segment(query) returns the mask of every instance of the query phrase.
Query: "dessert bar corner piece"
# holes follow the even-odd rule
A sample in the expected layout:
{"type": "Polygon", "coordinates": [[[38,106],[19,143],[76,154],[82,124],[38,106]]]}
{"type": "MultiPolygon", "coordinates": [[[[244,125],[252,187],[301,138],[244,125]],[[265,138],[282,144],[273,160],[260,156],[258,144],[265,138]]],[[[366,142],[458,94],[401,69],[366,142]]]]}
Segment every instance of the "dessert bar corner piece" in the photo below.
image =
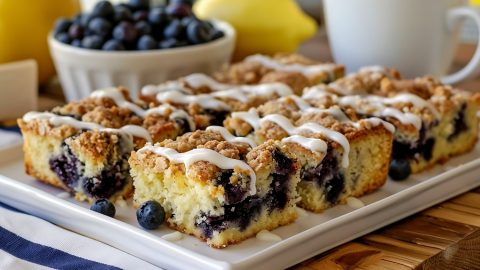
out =
{"type": "Polygon", "coordinates": [[[480,94],[463,91],[441,83],[436,79],[429,77],[422,77],[411,80],[401,80],[399,76],[391,76],[393,70],[377,67],[373,69],[364,69],[359,72],[338,80],[331,84],[306,89],[302,97],[316,106],[331,106],[335,104],[340,106],[344,109],[352,109],[364,117],[377,116],[393,124],[396,128],[392,154],[394,160],[408,160],[413,173],[420,172],[446,160],[453,156],[467,152],[473,148],[477,140],[479,119],[476,115],[480,108],[480,94]]]}
{"type": "Polygon", "coordinates": [[[261,230],[271,230],[294,221],[297,216],[295,205],[296,199],[296,186],[299,179],[297,162],[282,149],[280,142],[269,141],[252,149],[247,144],[228,142],[218,133],[210,130],[187,133],[174,141],[168,140],[155,145],[148,145],[134,153],[129,160],[135,188],[134,197],[135,206],[153,199],[163,205],[167,213],[168,226],[205,240],[211,247],[222,248],[253,236],[261,230]]]}
{"type": "Polygon", "coordinates": [[[95,91],[89,98],[76,102],[72,102],[64,106],[55,108],[50,112],[29,112],[23,118],[18,120],[24,139],[24,156],[26,173],[41,181],[64,189],[74,194],[77,199],[91,201],[100,198],[108,198],[112,200],[122,197],[127,198],[131,196],[133,188],[132,181],[129,171],[128,159],[131,151],[143,146],[148,141],[156,141],[171,137],[175,137],[195,127],[187,114],[168,105],[147,109],[130,101],[127,93],[122,89],[113,88],[95,91]]]}

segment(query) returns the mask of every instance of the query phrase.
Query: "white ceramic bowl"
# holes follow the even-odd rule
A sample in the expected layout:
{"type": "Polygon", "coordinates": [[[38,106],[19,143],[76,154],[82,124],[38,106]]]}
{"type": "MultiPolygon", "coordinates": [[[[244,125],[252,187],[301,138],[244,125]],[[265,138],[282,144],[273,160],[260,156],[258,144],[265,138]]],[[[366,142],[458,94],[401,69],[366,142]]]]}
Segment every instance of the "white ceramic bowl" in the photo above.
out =
{"type": "Polygon", "coordinates": [[[210,73],[216,71],[229,62],[234,48],[236,34],[234,28],[226,22],[215,20],[214,25],[225,33],[224,37],[208,43],[177,48],[159,50],[114,52],[83,49],[61,43],[49,35],[48,39],[50,50],[67,101],[77,100],[86,97],[93,91],[97,89],[114,86],[125,86],[130,90],[133,97],[137,97],[142,86],[149,84],[156,84],[197,72],[210,73]]]}

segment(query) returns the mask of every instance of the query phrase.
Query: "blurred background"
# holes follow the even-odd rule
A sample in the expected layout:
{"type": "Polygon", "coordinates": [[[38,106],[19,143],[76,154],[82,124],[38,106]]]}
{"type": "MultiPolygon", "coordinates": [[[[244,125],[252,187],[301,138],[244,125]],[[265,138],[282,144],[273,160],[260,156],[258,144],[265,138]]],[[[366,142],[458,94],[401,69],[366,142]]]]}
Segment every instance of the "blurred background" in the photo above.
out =
{"type": "MultiPolygon", "coordinates": [[[[110,52],[102,54],[104,50],[87,50],[80,39],[76,47],[74,38],[69,39],[65,47],[55,33],[55,22],[60,18],[66,18],[73,24],[84,14],[92,13],[99,0],[2,0],[0,4],[0,82],[3,86],[0,92],[0,121],[4,125],[29,110],[46,110],[64,102],[66,97],[80,97],[93,90],[106,84],[121,84],[136,88],[146,83],[155,83],[197,71],[212,72],[211,68],[230,59],[228,44],[228,36],[223,31],[216,41],[211,42],[212,49],[206,54],[217,61],[208,65],[198,66],[197,70],[183,70],[181,61],[176,65],[171,61],[169,66],[159,64],[164,58],[154,57],[173,57],[170,50],[154,50],[150,52],[158,65],[158,81],[143,81],[155,75],[151,70],[147,72],[144,64],[135,66],[137,49],[120,54],[123,58],[127,53],[130,60],[122,60],[128,68],[136,71],[134,75],[116,67],[100,65],[120,58],[110,52]],[[53,33],[55,46],[49,45],[47,39],[49,33],[53,33]],[[105,66],[106,70],[94,67],[105,66]],[[220,56],[219,50],[226,53],[220,56]]],[[[324,25],[322,0],[247,0],[241,1],[219,0],[197,0],[190,15],[205,19],[219,19],[229,22],[236,31],[236,41],[233,48],[233,60],[239,60],[247,55],[255,53],[298,52],[316,60],[325,61],[333,61],[324,25]]],[[[455,59],[452,69],[457,69],[466,63],[474,53],[474,45],[478,39],[478,30],[472,21],[466,20],[461,32],[461,52],[455,59]]],[[[150,8],[161,5],[193,4],[193,0],[189,1],[173,0],[151,0],[150,8]]],[[[191,47],[186,46],[173,51],[176,59],[180,59],[196,46],[191,47]]],[[[121,4],[128,5],[129,0],[110,0],[115,7],[121,4]]],[[[85,40],[90,26],[85,26],[82,35],[85,40]]],[[[480,0],[471,0],[469,5],[476,6],[480,5],[480,0]]],[[[200,44],[207,50],[210,43],[200,44]]],[[[170,47],[184,46],[180,42],[170,47]]],[[[111,31],[117,24],[112,22],[111,31]]],[[[165,41],[156,38],[155,42],[165,41]]],[[[133,3],[143,1],[130,0],[133,3]]],[[[67,29],[70,35],[73,29],[67,29]]],[[[132,14],[139,10],[132,9],[132,14]]],[[[148,14],[145,20],[149,23],[148,14]]]]}

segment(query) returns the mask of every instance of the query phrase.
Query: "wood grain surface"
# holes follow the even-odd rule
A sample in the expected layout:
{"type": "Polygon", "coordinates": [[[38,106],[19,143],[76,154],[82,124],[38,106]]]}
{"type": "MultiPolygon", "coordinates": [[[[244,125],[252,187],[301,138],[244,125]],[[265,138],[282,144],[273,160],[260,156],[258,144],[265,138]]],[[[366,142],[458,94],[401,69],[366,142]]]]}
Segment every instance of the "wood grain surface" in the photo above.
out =
{"type": "Polygon", "coordinates": [[[417,269],[440,270],[461,270],[480,269],[480,189],[477,189],[430,208],[420,213],[336,248],[328,252],[301,263],[291,268],[298,270],[322,270],[326,269],[339,270],[348,270],[355,269],[368,270],[403,269],[408,270],[417,269]]]}

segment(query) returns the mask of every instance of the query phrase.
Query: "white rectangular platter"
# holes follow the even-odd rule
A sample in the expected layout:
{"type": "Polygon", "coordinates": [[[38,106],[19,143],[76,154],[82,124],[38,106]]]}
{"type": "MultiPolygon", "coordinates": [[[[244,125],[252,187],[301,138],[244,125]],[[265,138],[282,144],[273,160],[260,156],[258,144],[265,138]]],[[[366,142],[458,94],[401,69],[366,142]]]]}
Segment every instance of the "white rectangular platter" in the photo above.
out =
{"type": "Polygon", "coordinates": [[[295,223],[273,230],[284,240],[277,242],[268,242],[253,238],[238,244],[220,250],[211,248],[204,243],[189,235],[175,242],[164,240],[161,236],[174,232],[164,226],[154,231],[146,231],[140,228],[136,221],[135,210],[130,203],[123,207],[117,206],[117,216],[113,219],[90,211],[87,204],[77,202],[71,198],[63,198],[57,194],[64,194],[61,190],[39,183],[24,173],[21,151],[19,146],[9,148],[0,151],[0,201],[86,236],[96,239],[166,269],[277,269],[286,268],[322,252],[379,228],[480,185],[480,145],[474,151],[451,160],[447,163],[424,173],[411,176],[407,181],[399,182],[388,180],[387,184],[379,190],[360,199],[366,204],[358,210],[345,205],[339,205],[320,214],[307,213],[307,215],[301,215],[295,223]]]}

